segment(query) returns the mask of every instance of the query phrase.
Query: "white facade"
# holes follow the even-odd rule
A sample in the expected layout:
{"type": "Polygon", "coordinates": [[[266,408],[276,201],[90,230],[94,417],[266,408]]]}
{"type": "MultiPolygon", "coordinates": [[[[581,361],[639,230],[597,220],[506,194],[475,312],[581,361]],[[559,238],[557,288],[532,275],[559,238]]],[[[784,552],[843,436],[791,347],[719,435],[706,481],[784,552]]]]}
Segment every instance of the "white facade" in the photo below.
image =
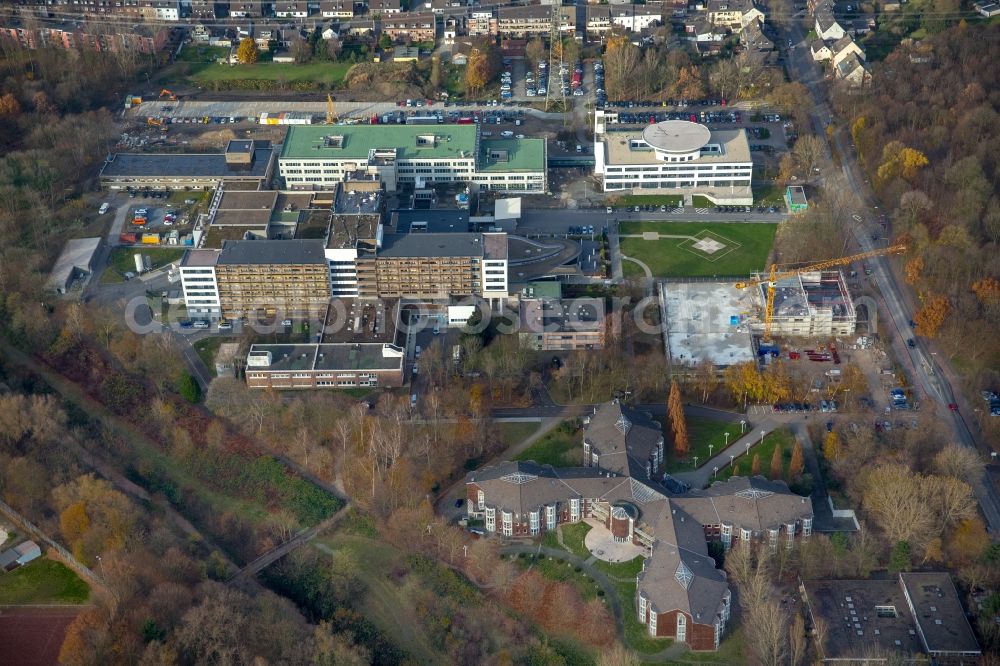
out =
{"type": "Polygon", "coordinates": [[[356,248],[328,249],[324,250],[329,267],[331,293],[333,297],[356,297],[358,293],[357,266],[356,262],[358,254],[356,248]]]}
{"type": "Polygon", "coordinates": [[[221,317],[221,307],[215,270],[214,266],[180,266],[180,271],[182,288],[188,315],[197,318],[217,319],[221,317]]]}
{"type": "Polygon", "coordinates": [[[506,298],[508,294],[508,263],[506,259],[501,260],[485,259],[481,262],[483,293],[483,298],[506,298]]]}
{"type": "Polygon", "coordinates": [[[612,12],[611,22],[616,26],[620,26],[632,32],[638,32],[657,24],[661,18],[661,14],[632,12],[625,10],[620,11],[616,10],[612,12]]]}
{"type": "Polygon", "coordinates": [[[605,132],[600,110],[598,113],[595,149],[595,172],[600,178],[605,192],[616,192],[687,194],[699,194],[719,203],[752,203],[751,182],[753,165],[745,133],[742,129],[711,132],[705,126],[685,121],[668,121],[649,126],[642,132],[605,132]]]}

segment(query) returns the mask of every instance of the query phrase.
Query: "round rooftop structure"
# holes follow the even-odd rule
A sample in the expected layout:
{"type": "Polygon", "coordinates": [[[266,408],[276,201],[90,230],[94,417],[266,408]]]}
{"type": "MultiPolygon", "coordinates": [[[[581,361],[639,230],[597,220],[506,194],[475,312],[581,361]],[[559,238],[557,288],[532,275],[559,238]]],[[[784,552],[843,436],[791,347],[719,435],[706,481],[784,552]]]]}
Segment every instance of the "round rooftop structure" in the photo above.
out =
{"type": "Polygon", "coordinates": [[[685,154],[694,152],[699,150],[709,142],[711,135],[710,130],[702,124],[683,120],[667,120],[647,126],[641,134],[644,141],[658,151],[675,154],[685,154]]]}

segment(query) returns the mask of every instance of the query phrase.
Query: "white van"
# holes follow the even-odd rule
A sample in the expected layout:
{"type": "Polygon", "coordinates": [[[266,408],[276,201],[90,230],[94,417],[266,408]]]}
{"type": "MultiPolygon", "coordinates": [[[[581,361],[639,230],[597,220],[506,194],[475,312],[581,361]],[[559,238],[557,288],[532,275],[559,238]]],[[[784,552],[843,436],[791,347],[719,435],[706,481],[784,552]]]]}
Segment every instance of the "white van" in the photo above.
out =
{"type": "Polygon", "coordinates": [[[109,208],[109,204],[107,202],[103,202],[105,203],[102,203],[99,209],[99,214],[103,215],[104,214],[108,212],[109,208]]]}
{"type": "Polygon", "coordinates": [[[416,408],[417,402],[417,394],[413,393],[415,394],[411,394],[410,401],[411,408],[416,408]]]}

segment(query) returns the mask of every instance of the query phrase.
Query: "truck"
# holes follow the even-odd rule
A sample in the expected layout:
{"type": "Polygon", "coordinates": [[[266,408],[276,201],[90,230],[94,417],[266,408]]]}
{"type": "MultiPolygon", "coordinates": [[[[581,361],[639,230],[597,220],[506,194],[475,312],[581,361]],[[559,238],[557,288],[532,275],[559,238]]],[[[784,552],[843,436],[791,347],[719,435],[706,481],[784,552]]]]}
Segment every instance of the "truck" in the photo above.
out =
{"type": "Polygon", "coordinates": [[[121,233],[119,236],[119,242],[125,244],[134,244],[138,241],[138,237],[136,233],[128,232],[126,233],[121,233]]]}
{"type": "Polygon", "coordinates": [[[143,233],[141,237],[141,243],[149,245],[156,245],[160,244],[160,233],[143,233]]]}
{"type": "Polygon", "coordinates": [[[435,125],[442,121],[435,115],[429,115],[425,116],[411,116],[406,118],[405,123],[407,125],[435,125]]]}
{"type": "Polygon", "coordinates": [[[465,125],[472,124],[474,123],[474,119],[471,117],[461,117],[457,119],[456,123],[465,125]]]}

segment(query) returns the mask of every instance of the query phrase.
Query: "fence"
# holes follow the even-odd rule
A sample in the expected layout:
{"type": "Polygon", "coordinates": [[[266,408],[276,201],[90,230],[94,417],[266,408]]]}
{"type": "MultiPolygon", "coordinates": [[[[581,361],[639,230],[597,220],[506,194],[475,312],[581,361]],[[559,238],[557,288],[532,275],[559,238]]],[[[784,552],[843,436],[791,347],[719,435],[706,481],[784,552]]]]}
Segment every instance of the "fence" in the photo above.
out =
{"type": "Polygon", "coordinates": [[[846,509],[842,510],[838,510],[834,508],[833,502],[831,497],[827,495],[826,499],[832,513],[833,518],[838,518],[851,520],[853,522],[855,530],[860,529],[858,521],[854,510],[846,509]]]}
{"type": "Polygon", "coordinates": [[[108,590],[106,583],[91,570],[77,561],[69,551],[46,535],[35,525],[6,503],[0,500],[0,511],[20,528],[37,540],[42,542],[48,547],[57,552],[64,563],[93,584],[103,589],[108,590]]]}

